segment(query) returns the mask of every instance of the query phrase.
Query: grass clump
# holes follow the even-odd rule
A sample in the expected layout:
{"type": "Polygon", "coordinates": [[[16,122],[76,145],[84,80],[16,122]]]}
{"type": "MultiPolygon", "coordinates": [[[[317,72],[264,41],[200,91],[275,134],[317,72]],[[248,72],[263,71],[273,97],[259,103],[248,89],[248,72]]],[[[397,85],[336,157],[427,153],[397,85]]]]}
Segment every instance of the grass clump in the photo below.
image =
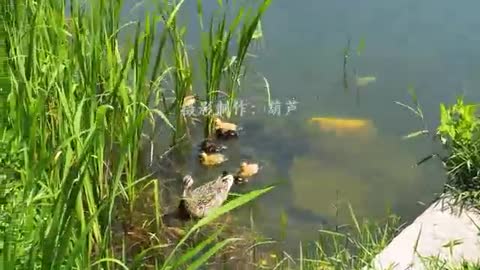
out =
{"type": "Polygon", "coordinates": [[[305,260],[303,269],[337,269],[361,269],[369,266],[375,256],[383,250],[398,232],[399,220],[398,216],[388,216],[384,221],[380,222],[358,221],[352,213],[353,228],[349,228],[335,231],[321,231],[321,240],[315,243],[314,255],[312,259],[305,260]]]}
{"type": "Polygon", "coordinates": [[[437,256],[431,256],[429,257],[421,258],[422,263],[425,269],[428,270],[435,270],[439,269],[450,270],[476,270],[480,269],[480,264],[471,262],[464,261],[460,263],[453,263],[448,261],[448,260],[440,258],[437,256]]]}
{"type": "Polygon", "coordinates": [[[156,203],[153,208],[160,209],[157,188],[162,185],[149,173],[143,173],[140,156],[145,144],[145,127],[159,127],[173,132],[177,138],[182,131],[179,110],[170,110],[170,105],[166,103],[164,84],[175,85],[176,98],[181,100],[192,83],[182,28],[177,26],[176,19],[185,1],[158,1],[155,11],[146,12],[143,20],[122,24],[121,15],[123,8],[123,1],[71,0],[68,5],[62,0],[42,1],[21,0],[17,1],[2,1],[0,7],[2,38],[6,43],[6,51],[2,52],[8,60],[2,71],[10,85],[7,90],[5,121],[0,128],[0,184],[0,269],[124,269],[151,266],[158,269],[178,269],[188,264],[196,269],[234,239],[225,239],[211,246],[212,238],[198,244],[186,245],[187,239],[225,213],[261,195],[270,189],[259,190],[234,199],[216,212],[193,226],[173,249],[166,249],[172,245],[159,236],[162,232],[161,210],[157,211],[153,221],[155,230],[146,232],[147,246],[134,254],[127,252],[132,243],[132,232],[119,233],[122,221],[121,210],[132,213],[143,189],[152,187],[156,203]],[[120,33],[133,33],[132,37],[120,44],[120,33]],[[173,56],[174,61],[170,62],[167,56],[173,56]],[[187,250],[196,250],[194,256],[187,250]]]}
{"type": "MultiPolygon", "coordinates": [[[[271,0],[263,0],[258,2],[242,1],[236,6],[228,1],[218,1],[216,10],[208,18],[204,13],[204,2],[200,0],[195,2],[200,32],[199,41],[200,45],[198,59],[192,56],[185,42],[186,28],[180,25],[176,17],[166,21],[166,30],[171,46],[171,53],[168,65],[174,68],[169,76],[170,80],[166,82],[173,86],[174,102],[168,105],[164,103],[166,113],[174,118],[175,125],[177,129],[174,134],[173,143],[177,143],[186,130],[186,123],[182,110],[186,109],[183,105],[184,98],[189,95],[201,96],[202,115],[206,120],[204,132],[205,138],[212,134],[212,121],[214,115],[223,115],[229,118],[235,104],[235,100],[241,88],[241,82],[246,73],[245,65],[249,50],[253,41],[262,37],[259,33],[260,21],[265,12],[271,4],[271,0]],[[218,106],[220,102],[227,100],[226,111],[218,106]],[[196,69],[195,63],[199,63],[196,69]]],[[[178,10],[166,4],[162,16],[164,18],[178,10]]],[[[163,37],[162,42],[163,46],[167,37],[163,37]]]]}
{"type": "Polygon", "coordinates": [[[414,107],[396,101],[396,103],[406,108],[415,114],[423,123],[423,129],[409,134],[403,138],[408,139],[424,135],[433,135],[432,137],[440,142],[443,152],[441,153],[434,153],[422,159],[417,165],[419,165],[433,158],[440,158],[446,171],[447,179],[443,191],[444,195],[450,195],[454,200],[454,204],[462,204],[466,203],[470,206],[480,207],[480,154],[479,150],[480,144],[480,118],[477,110],[480,104],[469,104],[465,103],[462,97],[457,98],[456,103],[449,106],[444,104],[440,104],[440,123],[435,132],[430,131],[427,127],[422,110],[412,87],[409,91],[413,99],[414,107]]]}
{"type": "Polygon", "coordinates": [[[332,227],[319,230],[318,239],[299,244],[298,256],[288,254],[284,252],[279,252],[260,261],[257,266],[260,269],[333,269],[370,269],[372,261],[377,254],[383,250],[398,232],[399,225],[399,217],[392,215],[387,216],[384,220],[376,222],[358,219],[350,206],[351,224],[332,227]]]}
{"type": "Polygon", "coordinates": [[[442,103],[440,109],[440,124],[438,128],[438,135],[443,145],[448,152],[448,156],[442,160],[447,171],[448,180],[445,186],[445,192],[453,194],[457,202],[466,202],[480,208],[480,119],[477,112],[478,104],[465,104],[460,97],[455,105],[447,107],[442,103]]]}
{"type": "MultiPolygon", "coordinates": [[[[240,89],[241,84],[241,80],[245,74],[245,62],[250,44],[256,39],[262,38],[259,34],[260,20],[264,13],[271,3],[271,0],[266,0],[259,4],[256,12],[252,12],[252,7],[239,7],[239,9],[230,22],[227,19],[227,11],[223,12],[218,15],[212,15],[210,22],[210,28],[204,29],[203,7],[201,1],[197,1],[197,9],[201,31],[202,56],[201,67],[203,77],[206,100],[206,104],[212,105],[212,108],[213,114],[220,114],[225,113],[225,116],[230,117],[236,101],[237,93],[240,89]],[[219,111],[217,107],[213,105],[217,104],[222,96],[226,99],[228,104],[226,112],[219,111]],[[237,43],[233,42],[237,33],[238,33],[237,43]],[[244,14],[248,15],[243,20],[244,14]]],[[[210,135],[212,128],[212,120],[211,115],[208,115],[205,133],[206,136],[210,135]]]]}

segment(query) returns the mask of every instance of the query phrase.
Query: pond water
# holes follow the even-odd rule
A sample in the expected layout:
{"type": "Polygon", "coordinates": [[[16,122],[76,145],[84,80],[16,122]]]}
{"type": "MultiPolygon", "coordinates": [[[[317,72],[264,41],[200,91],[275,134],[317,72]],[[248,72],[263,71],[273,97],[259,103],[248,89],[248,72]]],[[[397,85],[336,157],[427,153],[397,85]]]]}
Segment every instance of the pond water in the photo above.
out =
{"type": "MultiPolygon", "coordinates": [[[[244,115],[233,117],[245,129],[239,140],[227,142],[229,162],[220,168],[205,170],[196,164],[194,152],[182,172],[192,172],[201,179],[208,179],[225,169],[234,170],[242,159],[262,162],[262,172],[248,184],[234,188],[234,192],[242,192],[272,184],[277,185],[273,191],[234,214],[240,224],[251,225],[252,219],[256,229],[266,236],[278,240],[284,240],[288,248],[297,249],[299,241],[314,240],[322,226],[348,222],[348,202],[359,216],[372,219],[382,219],[390,211],[402,217],[403,221],[410,221],[427,207],[421,203],[428,204],[441,189],[445,180],[439,162],[431,161],[417,168],[412,165],[436,149],[429,138],[403,140],[402,136],[422,128],[422,123],[409,111],[393,102],[398,101],[411,104],[407,89],[411,86],[415,88],[424,113],[427,126],[433,130],[439,118],[439,102],[452,103],[460,93],[469,101],[479,101],[480,41],[478,13],[480,2],[473,0],[458,2],[443,0],[412,0],[392,1],[372,0],[358,1],[336,0],[304,0],[300,1],[274,0],[262,22],[264,41],[255,44],[256,58],[249,59],[251,74],[241,94],[241,98],[257,107],[248,106],[244,115]],[[314,117],[345,118],[361,119],[365,125],[351,129],[346,121],[338,125],[335,133],[307,120],[314,117]],[[262,76],[268,78],[273,100],[278,100],[282,104],[280,116],[263,111],[265,92],[262,76]],[[351,39],[351,54],[347,64],[349,89],[345,89],[343,83],[343,50],[351,39]],[[355,75],[360,76],[374,76],[376,80],[360,87],[355,87],[355,75]],[[293,99],[297,102],[296,109],[286,115],[287,102],[293,99]],[[356,48],[364,41],[364,48],[357,55],[356,48]]],[[[196,20],[193,11],[185,16],[189,23],[195,26],[196,20]]],[[[194,0],[186,4],[193,10],[194,0]]],[[[191,36],[196,38],[198,33],[192,32],[191,36]]]]}

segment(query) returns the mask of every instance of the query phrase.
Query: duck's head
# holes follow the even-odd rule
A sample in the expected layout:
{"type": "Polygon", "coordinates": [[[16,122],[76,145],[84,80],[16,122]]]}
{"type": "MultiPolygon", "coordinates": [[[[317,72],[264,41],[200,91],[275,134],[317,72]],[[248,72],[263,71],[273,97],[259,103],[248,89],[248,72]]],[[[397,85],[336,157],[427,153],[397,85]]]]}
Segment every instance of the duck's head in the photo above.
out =
{"type": "Polygon", "coordinates": [[[222,120],[221,122],[220,118],[216,117],[214,121],[215,124],[218,125],[222,124],[222,120]]]}
{"type": "Polygon", "coordinates": [[[203,150],[199,155],[199,158],[204,159],[208,156],[207,155],[203,150]]]}
{"type": "Polygon", "coordinates": [[[225,170],[220,178],[220,179],[225,188],[228,190],[230,189],[234,182],[234,176],[232,174],[228,174],[225,170]]]}
{"type": "Polygon", "coordinates": [[[205,147],[212,144],[212,141],[211,140],[207,138],[208,139],[203,140],[201,144],[202,147],[205,147]]]}
{"type": "Polygon", "coordinates": [[[199,100],[200,98],[201,97],[197,94],[193,94],[189,96],[191,99],[199,100]]]}
{"type": "Polygon", "coordinates": [[[194,181],[191,175],[185,175],[183,179],[183,183],[184,189],[186,189],[190,188],[193,184],[194,181]]]}

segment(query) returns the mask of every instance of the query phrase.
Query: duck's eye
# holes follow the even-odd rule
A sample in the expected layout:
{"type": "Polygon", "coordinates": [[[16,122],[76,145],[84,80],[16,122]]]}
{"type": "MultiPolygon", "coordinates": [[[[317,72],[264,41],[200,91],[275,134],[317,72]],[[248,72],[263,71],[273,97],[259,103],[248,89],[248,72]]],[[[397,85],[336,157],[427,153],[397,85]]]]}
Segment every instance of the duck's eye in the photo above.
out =
{"type": "Polygon", "coordinates": [[[222,179],[223,184],[224,183],[228,183],[229,178],[227,177],[226,177],[222,179]]]}

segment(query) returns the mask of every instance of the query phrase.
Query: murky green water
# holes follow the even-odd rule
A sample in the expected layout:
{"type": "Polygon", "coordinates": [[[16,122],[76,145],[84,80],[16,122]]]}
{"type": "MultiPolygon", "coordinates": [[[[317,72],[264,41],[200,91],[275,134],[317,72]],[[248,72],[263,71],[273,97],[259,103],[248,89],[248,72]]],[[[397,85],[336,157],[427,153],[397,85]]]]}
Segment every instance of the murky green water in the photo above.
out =
{"type": "MultiPolygon", "coordinates": [[[[239,223],[248,224],[253,219],[255,227],[268,237],[280,240],[285,228],[281,226],[282,215],[287,217],[287,244],[296,249],[300,240],[312,240],[323,225],[347,222],[349,201],[359,216],[374,219],[384,217],[389,209],[409,221],[426,208],[419,201],[428,203],[441,188],[444,181],[440,164],[433,162],[414,168],[414,163],[429,154],[434,148],[428,139],[402,140],[401,136],[421,128],[421,123],[410,113],[393,101],[410,102],[407,88],[412,85],[416,90],[430,128],[434,127],[438,118],[439,102],[452,102],[457,95],[462,94],[469,100],[480,101],[479,79],[480,65],[480,42],[478,12],[480,2],[471,0],[460,3],[444,0],[361,1],[331,0],[307,0],[297,1],[275,0],[263,20],[264,42],[258,45],[251,69],[258,74],[250,77],[248,85],[242,94],[245,101],[255,104],[255,109],[249,107],[244,115],[236,118],[245,131],[238,141],[228,142],[230,160],[224,167],[206,171],[195,162],[194,156],[180,172],[191,172],[206,179],[225,169],[234,170],[242,158],[261,162],[263,166],[261,173],[245,186],[235,187],[235,191],[244,191],[271,184],[277,185],[274,191],[235,213],[239,223]],[[307,123],[310,117],[356,118],[371,121],[371,126],[342,135],[324,131],[318,126],[307,123]],[[350,37],[352,53],[348,63],[349,85],[354,86],[354,71],[360,76],[376,76],[376,81],[358,89],[352,87],[346,92],[343,86],[343,51],[350,37]],[[274,99],[283,103],[281,116],[270,115],[263,110],[265,91],[260,74],[268,79],[274,99]],[[298,102],[296,110],[285,116],[285,102],[293,98],[298,102]],[[355,51],[362,38],[366,45],[359,56],[355,51]]],[[[196,16],[186,17],[194,26],[196,16]]]]}

